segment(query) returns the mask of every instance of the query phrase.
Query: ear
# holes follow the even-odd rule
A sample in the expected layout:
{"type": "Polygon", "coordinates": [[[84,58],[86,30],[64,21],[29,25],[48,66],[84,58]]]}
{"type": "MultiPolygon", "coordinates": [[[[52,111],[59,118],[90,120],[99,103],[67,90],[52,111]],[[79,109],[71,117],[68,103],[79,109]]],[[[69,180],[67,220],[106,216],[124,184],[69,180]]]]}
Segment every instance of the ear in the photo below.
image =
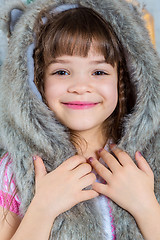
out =
{"type": "Polygon", "coordinates": [[[5,0],[3,4],[1,2],[0,5],[0,67],[2,65],[7,53],[8,49],[8,41],[12,31],[13,31],[15,25],[18,20],[23,13],[26,7],[22,2],[21,0],[15,0],[9,1],[11,0],[5,0]]]}
{"type": "Polygon", "coordinates": [[[20,18],[22,15],[24,11],[20,9],[12,9],[10,13],[10,22],[9,27],[10,33],[12,33],[17,22],[20,18]]]}

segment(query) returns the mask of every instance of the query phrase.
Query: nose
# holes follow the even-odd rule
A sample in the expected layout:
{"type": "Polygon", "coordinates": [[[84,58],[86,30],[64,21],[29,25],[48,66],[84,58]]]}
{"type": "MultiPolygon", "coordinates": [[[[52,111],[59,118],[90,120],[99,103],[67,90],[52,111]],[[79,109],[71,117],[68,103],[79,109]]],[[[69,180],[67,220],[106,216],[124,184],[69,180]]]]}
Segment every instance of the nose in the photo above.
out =
{"type": "Polygon", "coordinates": [[[81,95],[88,92],[89,93],[93,91],[93,87],[89,79],[89,77],[86,79],[82,78],[76,79],[78,80],[73,80],[73,81],[68,88],[68,92],[71,93],[75,93],[81,95]]]}

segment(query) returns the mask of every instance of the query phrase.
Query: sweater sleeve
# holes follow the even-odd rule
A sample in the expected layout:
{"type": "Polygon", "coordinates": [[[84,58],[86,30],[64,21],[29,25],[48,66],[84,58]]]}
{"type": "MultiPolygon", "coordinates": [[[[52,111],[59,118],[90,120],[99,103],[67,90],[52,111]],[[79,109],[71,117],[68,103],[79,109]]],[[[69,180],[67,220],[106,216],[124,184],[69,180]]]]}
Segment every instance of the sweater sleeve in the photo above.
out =
{"type": "Polygon", "coordinates": [[[6,209],[7,209],[12,212],[13,212],[18,215],[20,215],[19,209],[20,205],[20,201],[17,193],[16,192],[16,186],[13,174],[12,167],[12,161],[8,153],[6,153],[0,161],[0,206],[1,206],[6,209]]]}

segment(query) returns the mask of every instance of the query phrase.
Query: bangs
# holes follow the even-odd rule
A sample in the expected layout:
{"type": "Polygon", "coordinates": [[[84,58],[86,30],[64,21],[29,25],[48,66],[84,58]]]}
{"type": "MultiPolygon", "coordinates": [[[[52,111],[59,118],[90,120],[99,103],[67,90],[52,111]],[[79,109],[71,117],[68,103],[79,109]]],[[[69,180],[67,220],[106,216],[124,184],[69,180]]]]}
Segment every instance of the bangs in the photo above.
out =
{"type": "Polygon", "coordinates": [[[117,37],[109,23],[108,23],[99,15],[91,9],[83,7],[78,7],[80,8],[72,9],[56,14],[50,14],[47,17],[47,22],[44,26],[44,30],[45,32],[43,40],[42,38],[42,43],[44,51],[43,54],[45,65],[47,65],[53,59],[65,55],[87,57],[87,56],[92,45],[97,53],[103,55],[107,62],[113,66],[119,62],[120,62],[121,51],[119,42],[117,37]]]}

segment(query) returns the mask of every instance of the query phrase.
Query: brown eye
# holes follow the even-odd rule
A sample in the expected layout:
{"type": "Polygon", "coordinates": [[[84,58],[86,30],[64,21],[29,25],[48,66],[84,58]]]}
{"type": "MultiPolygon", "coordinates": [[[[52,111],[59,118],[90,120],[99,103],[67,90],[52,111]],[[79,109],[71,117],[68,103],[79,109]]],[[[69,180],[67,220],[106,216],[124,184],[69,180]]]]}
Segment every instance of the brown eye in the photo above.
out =
{"type": "Polygon", "coordinates": [[[103,75],[107,75],[109,74],[103,71],[97,71],[92,74],[94,75],[98,75],[99,76],[103,75]]]}
{"type": "Polygon", "coordinates": [[[69,73],[67,71],[63,70],[59,70],[55,72],[51,75],[58,75],[62,76],[65,75],[69,75],[69,73]]]}

